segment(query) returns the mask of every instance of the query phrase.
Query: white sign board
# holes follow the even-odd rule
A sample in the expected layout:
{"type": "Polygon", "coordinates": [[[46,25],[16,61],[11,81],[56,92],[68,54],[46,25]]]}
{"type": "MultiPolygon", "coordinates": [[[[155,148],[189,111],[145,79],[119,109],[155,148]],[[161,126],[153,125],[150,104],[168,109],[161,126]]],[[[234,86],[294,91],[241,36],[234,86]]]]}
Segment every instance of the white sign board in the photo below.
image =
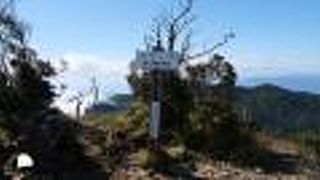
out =
{"type": "Polygon", "coordinates": [[[145,72],[156,70],[166,71],[173,70],[177,70],[179,66],[179,62],[181,59],[181,57],[179,53],[175,52],[152,51],[152,52],[141,51],[137,51],[136,55],[136,59],[131,63],[131,70],[134,71],[138,71],[136,70],[141,69],[145,72]]]}

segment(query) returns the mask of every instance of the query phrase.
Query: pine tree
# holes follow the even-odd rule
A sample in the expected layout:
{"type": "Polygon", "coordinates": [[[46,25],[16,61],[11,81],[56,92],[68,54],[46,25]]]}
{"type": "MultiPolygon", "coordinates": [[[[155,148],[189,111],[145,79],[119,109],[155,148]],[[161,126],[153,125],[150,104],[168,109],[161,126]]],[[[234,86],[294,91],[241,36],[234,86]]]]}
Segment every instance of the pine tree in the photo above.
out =
{"type": "Polygon", "coordinates": [[[0,35],[1,39],[0,46],[0,56],[1,60],[0,69],[0,104],[1,126],[11,133],[12,138],[17,138],[22,129],[26,124],[30,125],[37,115],[43,111],[49,108],[55,96],[54,88],[48,79],[56,74],[54,68],[47,62],[39,58],[35,50],[27,44],[27,29],[24,22],[19,20],[10,9],[13,4],[4,4],[0,12],[0,35]]]}

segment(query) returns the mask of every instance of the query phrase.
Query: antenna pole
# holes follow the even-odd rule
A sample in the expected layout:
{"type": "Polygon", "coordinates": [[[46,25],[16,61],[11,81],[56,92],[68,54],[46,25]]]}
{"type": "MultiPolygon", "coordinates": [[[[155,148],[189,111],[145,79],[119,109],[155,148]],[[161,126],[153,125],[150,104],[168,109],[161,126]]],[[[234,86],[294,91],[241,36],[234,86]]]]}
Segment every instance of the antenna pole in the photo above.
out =
{"type": "Polygon", "coordinates": [[[97,104],[95,103],[99,102],[99,88],[96,77],[93,77],[92,80],[92,89],[93,93],[92,91],[93,95],[93,104],[97,104]]]}

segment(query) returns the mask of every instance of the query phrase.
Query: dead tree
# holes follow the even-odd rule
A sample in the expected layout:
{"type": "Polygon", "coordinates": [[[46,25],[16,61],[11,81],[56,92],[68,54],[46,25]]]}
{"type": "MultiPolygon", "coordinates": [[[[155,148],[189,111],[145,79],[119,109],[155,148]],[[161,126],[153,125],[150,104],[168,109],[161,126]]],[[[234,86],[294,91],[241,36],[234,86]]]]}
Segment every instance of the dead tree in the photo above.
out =
{"type": "Polygon", "coordinates": [[[151,49],[153,44],[159,47],[162,46],[163,50],[170,51],[178,51],[182,56],[182,62],[199,58],[209,55],[213,55],[216,50],[228,44],[231,39],[235,38],[235,33],[231,32],[226,33],[223,38],[220,42],[215,43],[208,48],[202,50],[193,54],[189,52],[191,48],[192,28],[192,24],[195,19],[195,17],[192,11],[194,6],[194,0],[179,0],[179,9],[182,9],[176,15],[172,14],[168,17],[162,16],[153,20],[153,26],[151,29],[151,35],[146,35],[144,40],[147,48],[145,49],[151,49]],[[166,42],[167,45],[165,49],[161,43],[166,42]]]}
{"type": "Polygon", "coordinates": [[[69,102],[74,102],[75,104],[75,117],[78,122],[82,121],[81,120],[81,108],[84,102],[85,96],[85,94],[84,94],[80,92],[78,93],[69,99],[69,102]]]}
{"type": "Polygon", "coordinates": [[[193,6],[193,0],[187,0],[186,4],[182,11],[176,16],[169,20],[168,29],[168,40],[167,38],[168,46],[168,50],[170,51],[174,51],[177,41],[177,39],[180,33],[189,26],[192,19],[191,11],[193,6]]]}

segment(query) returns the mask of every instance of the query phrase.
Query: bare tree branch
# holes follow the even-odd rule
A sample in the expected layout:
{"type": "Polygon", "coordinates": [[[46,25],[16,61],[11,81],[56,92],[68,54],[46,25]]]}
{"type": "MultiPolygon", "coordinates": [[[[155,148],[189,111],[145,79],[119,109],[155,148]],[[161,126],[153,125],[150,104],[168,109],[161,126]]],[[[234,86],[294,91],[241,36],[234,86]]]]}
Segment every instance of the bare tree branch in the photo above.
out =
{"type": "Polygon", "coordinates": [[[177,16],[172,18],[168,27],[168,40],[167,38],[168,46],[168,50],[170,51],[174,51],[175,45],[180,32],[181,32],[186,28],[185,25],[189,25],[189,21],[191,23],[192,20],[188,20],[188,16],[191,12],[193,5],[193,0],[187,0],[187,4],[183,9],[177,16]],[[183,21],[181,23],[181,20],[185,20],[183,21]]]}
{"type": "Polygon", "coordinates": [[[188,16],[190,17],[186,17],[178,26],[177,24],[176,31],[177,36],[179,36],[184,30],[188,29],[195,20],[197,18],[194,16],[188,16]]]}
{"type": "Polygon", "coordinates": [[[181,45],[181,52],[183,59],[185,59],[187,55],[191,48],[191,42],[192,32],[190,29],[189,31],[184,38],[184,39],[181,45]]]}
{"type": "Polygon", "coordinates": [[[176,24],[177,23],[187,15],[191,12],[193,5],[193,0],[187,0],[187,4],[184,8],[184,9],[179,15],[174,18],[173,17],[172,24],[176,24]]]}
{"type": "Polygon", "coordinates": [[[224,37],[223,41],[217,43],[211,47],[193,55],[189,55],[191,56],[187,57],[187,60],[190,60],[199,58],[209,54],[213,52],[217,49],[224,46],[225,45],[230,41],[228,40],[235,38],[235,34],[232,32],[227,34],[224,37]]]}

